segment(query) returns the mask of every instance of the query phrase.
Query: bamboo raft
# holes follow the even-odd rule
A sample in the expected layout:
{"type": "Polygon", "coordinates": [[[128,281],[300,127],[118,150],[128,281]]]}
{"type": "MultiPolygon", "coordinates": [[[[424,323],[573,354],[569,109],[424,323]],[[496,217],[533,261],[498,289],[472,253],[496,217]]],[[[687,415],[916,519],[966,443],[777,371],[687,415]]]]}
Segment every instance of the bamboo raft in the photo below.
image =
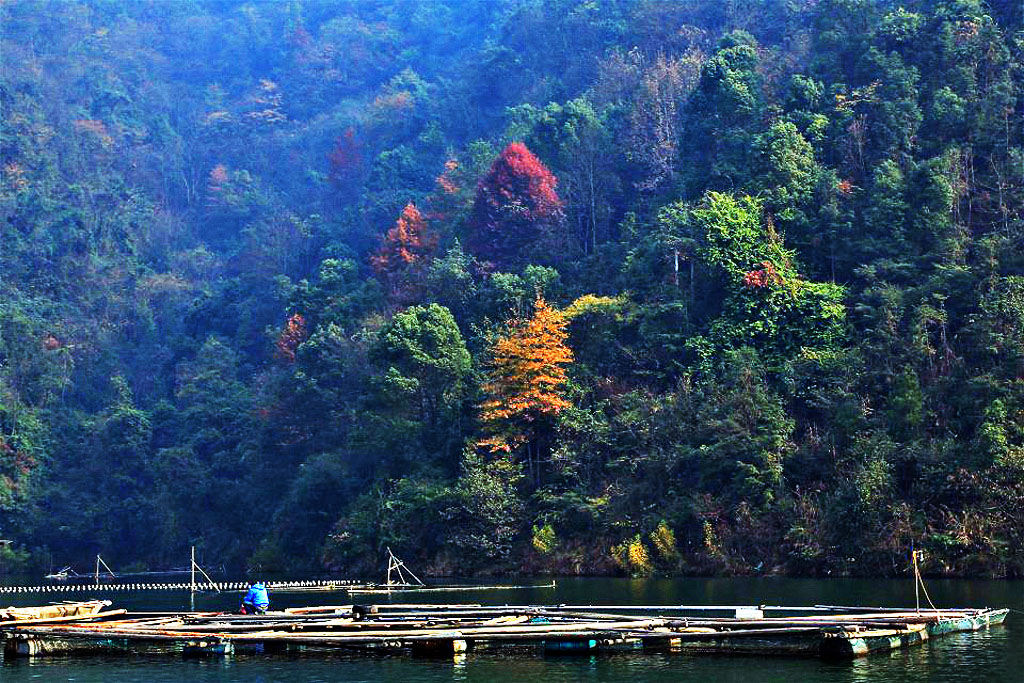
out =
{"type": "Polygon", "coordinates": [[[707,653],[775,654],[848,658],[920,644],[932,637],[1002,624],[1007,609],[898,609],[818,606],[811,607],[661,606],[513,606],[489,607],[476,604],[405,604],[351,605],[296,608],[264,615],[242,615],[209,612],[125,614],[124,610],[102,611],[110,604],[93,602],[77,611],[73,604],[60,606],[67,614],[23,612],[23,618],[0,621],[5,657],[92,652],[174,652],[189,655],[229,655],[239,651],[271,653],[338,648],[361,650],[405,650],[422,655],[460,656],[468,650],[504,647],[530,647],[552,655],[609,651],[671,651],[707,653]],[[707,616],[725,610],[725,616],[707,616]]]}

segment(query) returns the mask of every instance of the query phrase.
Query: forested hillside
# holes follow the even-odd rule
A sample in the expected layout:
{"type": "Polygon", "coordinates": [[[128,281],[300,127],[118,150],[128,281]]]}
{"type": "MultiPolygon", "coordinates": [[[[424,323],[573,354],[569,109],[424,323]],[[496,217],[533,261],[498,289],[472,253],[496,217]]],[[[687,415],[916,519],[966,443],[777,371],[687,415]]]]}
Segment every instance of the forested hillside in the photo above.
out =
{"type": "Polygon", "coordinates": [[[893,574],[905,571],[909,547],[924,548],[927,573],[1024,576],[1024,21],[1019,0],[319,0],[313,1],[5,0],[0,11],[0,537],[13,540],[0,559],[7,570],[86,562],[99,551],[115,567],[180,565],[193,544],[205,563],[264,569],[340,569],[377,576],[386,546],[424,572],[893,574]]]}

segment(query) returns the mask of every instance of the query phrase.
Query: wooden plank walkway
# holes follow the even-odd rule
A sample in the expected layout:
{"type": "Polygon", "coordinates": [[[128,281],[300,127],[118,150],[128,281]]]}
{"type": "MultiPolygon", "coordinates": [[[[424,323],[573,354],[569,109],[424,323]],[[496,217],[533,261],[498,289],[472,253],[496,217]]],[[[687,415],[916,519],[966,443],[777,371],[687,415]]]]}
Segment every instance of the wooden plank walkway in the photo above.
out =
{"type": "Polygon", "coordinates": [[[972,609],[934,610],[890,610],[851,607],[847,614],[818,608],[802,608],[811,614],[798,614],[801,608],[777,607],[778,617],[768,608],[717,606],[714,611],[732,611],[734,616],[681,616],[679,612],[706,612],[699,606],[648,606],[640,611],[629,606],[535,605],[490,607],[473,604],[446,605],[382,604],[310,607],[263,615],[240,615],[223,613],[145,614],[97,614],[43,623],[0,623],[6,657],[109,650],[183,652],[187,654],[224,655],[240,650],[279,651],[314,648],[407,649],[415,654],[454,655],[474,648],[532,646],[554,655],[595,650],[671,650],[701,652],[851,657],[919,644],[944,633],[973,630],[1002,623],[1008,610],[972,609]]]}

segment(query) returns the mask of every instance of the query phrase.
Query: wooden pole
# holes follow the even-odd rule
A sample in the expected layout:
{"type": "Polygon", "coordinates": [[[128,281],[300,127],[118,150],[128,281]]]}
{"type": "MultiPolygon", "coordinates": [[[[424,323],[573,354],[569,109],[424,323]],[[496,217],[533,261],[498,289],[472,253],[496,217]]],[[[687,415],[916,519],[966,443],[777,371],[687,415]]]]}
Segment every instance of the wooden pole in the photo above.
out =
{"type": "Polygon", "coordinates": [[[116,575],[105,561],[104,562],[99,554],[97,555],[96,576],[96,581],[97,587],[99,584],[99,569],[101,565],[112,578],[116,578],[116,575]]]}
{"type": "Polygon", "coordinates": [[[920,582],[919,577],[918,560],[917,551],[912,547],[912,558],[914,579],[915,591],[915,607],[918,614],[920,614],[920,605],[919,586],[920,582]]]}

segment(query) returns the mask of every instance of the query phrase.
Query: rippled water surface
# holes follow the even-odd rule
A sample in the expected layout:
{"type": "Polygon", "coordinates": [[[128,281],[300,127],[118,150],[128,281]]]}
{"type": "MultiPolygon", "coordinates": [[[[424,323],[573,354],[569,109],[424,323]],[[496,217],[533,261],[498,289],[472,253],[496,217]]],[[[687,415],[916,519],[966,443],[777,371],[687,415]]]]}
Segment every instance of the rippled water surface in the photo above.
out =
{"type": "MultiPolygon", "coordinates": [[[[542,681],[550,683],[573,681],[694,681],[724,683],[733,681],[804,682],[891,681],[895,682],[1024,681],[1024,582],[966,581],[930,581],[928,590],[939,606],[993,606],[1014,608],[1005,626],[973,633],[947,636],[901,652],[871,656],[850,662],[825,662],[815,659],[636,653],[570,657],[549,657],[523,648],[512,654],[473,652],[459,659],[419,659],[403,654],[376,655],[319,653],[273,656],[240,654],[227,658],[189,660],[176,656],[102,656],[5,661],[0,669],[0,682],[68,680],[84,682],[241,681],[302,683],[316,681],[542,681]]],[[[911,581],[830,579],[824,580],[760,578],[756,579],[676,579],[670,580],[562,579],[556,589],[423,594],[414,600],[407,595],[392,599],[401,602],[478,602],[488,604],[779,604],[783,605],[846,604],[905,606],[914,602],[911,581]]],[[[115,605],[132,609],[174,610],[188,608],[188,595],[144,592],[115,595],[115,605]]],[[[273,594],[274,607],[346,603],[344,594],[336,593],[273,594]]],[[[236,595],[199,596],[196,609],[233,609],[236,595]]],[[[40,604],[40,597],[18,596],[7,604],[40,604]]]]}

